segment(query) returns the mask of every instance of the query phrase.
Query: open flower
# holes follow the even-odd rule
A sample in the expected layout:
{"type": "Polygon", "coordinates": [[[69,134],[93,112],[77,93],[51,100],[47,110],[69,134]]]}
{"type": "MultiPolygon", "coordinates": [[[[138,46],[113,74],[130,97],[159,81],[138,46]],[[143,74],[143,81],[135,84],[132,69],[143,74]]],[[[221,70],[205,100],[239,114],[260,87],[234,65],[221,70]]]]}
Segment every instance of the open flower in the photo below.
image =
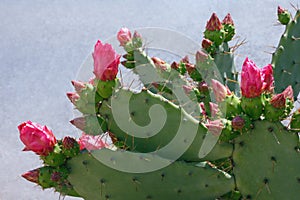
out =
{"type": "Polygon", "coordinates": [[[120,55],[117,54],[110,44],[104,44],[99,40],[98,40],[94,48],[93,56],[94,62],[94,73],[96,77],[98,80],[107,81],[113,80],[115,79],[118,72],[118,66],[120,62],[120,55]]]}
{"type": "Polygon", "coordinates": [[[21,140],[25,145],[24,151],[32,151],[39,155],[46,156],[52,151],[57,141],[51,130],[49,130],[46,126],[42,126],[36,123],[31,122],[30,120],[19,125],[18,127],[20,134],[20,138],[21,140]]]}
{"type": "Polygon", "coordinates": [[[262,92],[262,88],[263,84],[261,76],[261,70],[257,67],[253,61],[247,58],[246,58],[244,62],[242,67],[241,80],[241,88],[242,96],[249,98],[254,98],[260,96],[262,92]]]}

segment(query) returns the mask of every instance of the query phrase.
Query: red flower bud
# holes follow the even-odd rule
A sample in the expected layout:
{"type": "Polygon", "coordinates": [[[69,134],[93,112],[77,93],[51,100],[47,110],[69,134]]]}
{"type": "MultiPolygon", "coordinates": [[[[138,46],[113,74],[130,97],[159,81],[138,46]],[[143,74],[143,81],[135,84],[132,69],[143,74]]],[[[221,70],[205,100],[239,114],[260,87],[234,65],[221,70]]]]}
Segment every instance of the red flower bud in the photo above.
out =
{"type": "Polygon", "coordinates": [[[261,76],[263,84],[262,89],[264,91],[268,92],[273,93],[274,87],[274,85],[273,68],[271,64],[268,64],[268,65],[262,68],[261,71],[261,76]]]}
{"type": "Polygon", "coordinates": [[[206,26],[206,30],[213,31],[217,30],[221,30],[222,29],[222,25],[219,19],[216,14],[217,13],[213,13],[211,17],[207,23],[206,26]]]}
{"type": "Polygon", "coordinates": [[[22,177],[31,182],[36,183],[38,184],[39,182],[39,175],[40,171],[39,169],[36,169],[29,171],[23,174],[22,173],[22,177]]]}
{"type": "Polygon", "coordinates": [[[51,130],[49,130],[46,126],[42,126],[36,123],[31,122],[30,120],[19,125],[18,127],[20,134],[20,138],[22,142],[23,142],[25,146],[24,151],[32,151],[39,155],[46,156],[51,152],[53,151],[54,146],[56,143],[56,139],[51,130]]]}
{"type": "Polygon", "coordinates": [[[236,130],[242,130],[244,128],[245,124],[245,120],[240,116],[237,116],[233,118],[232,121],[232,128],[236,130]]]}
{"type": "Polygon", "coordinates": [[[204,38],[202,41],[202,48],[205,49],[209,49],[207,48],[211,47],[212,43],[213,44],[211,40],[204,38]]]}
{"type": "Polygon", "coordinates": [[[233,21],[229,12],[225,17],[222,22],[222,24],[229,24],[234,25],[233,21]]]}
{"type": "Polygon", "coordinates": [[[62,142],[62,145],[64,149],[70,149],[74,148],[75,145],[76,147],[77,142],[74,138],[67,136],[65,137],[64,138],[62,142]]]}
{"type": "Polygon", "coordinates": [[[208,56],[207,54],[202,51],[197,51],[196,54],[196,61],[197,63],[201,62],[205,62],[207,60],[208,56]]]}
{"type": "Polygon", "coordinates": [[[86,121],[85,117],[80,117],[76,118],[70,121],[71,125],[72,124],[77,128],[83,131],[84,131],[84,130],[86,126],[86,121]]]}
{"type": "Polygon", "coordinates": [[[244,62],[242,67],[241,80],[241,88],[242,96],[249,98],[252,98],[260,96],[262,92],[262,88],[263,84],[261,76],[261,72],[259,68],[256,66],[254,62],[247,58],[246,58],[244,62]]]}

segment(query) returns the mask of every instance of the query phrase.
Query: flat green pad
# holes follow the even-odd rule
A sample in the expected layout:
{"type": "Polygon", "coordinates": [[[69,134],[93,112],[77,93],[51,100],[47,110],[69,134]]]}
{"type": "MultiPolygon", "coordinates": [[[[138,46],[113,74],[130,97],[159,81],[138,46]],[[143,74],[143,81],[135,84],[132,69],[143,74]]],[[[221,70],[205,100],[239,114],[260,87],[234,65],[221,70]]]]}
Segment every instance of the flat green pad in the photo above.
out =
{"type": "MultiPolygon", "coordinates": [[[[196,163],[175,162],[165,168],[153,172],[145,173],[129,173],[118,171],[107,166],[97,160],[89,153],[84,153],[72,159],[68,162],[71,172],[68,178],[76,191],[86,200],[137,200],[150,199],[165,200],[169,199],[176,200],[200,200],[205,199],[212,200],[234,189],[234,182],[233,178],[228,178],[221,172],[215,169],[208,167],[201,167],[195,166],[196,163]]],[[[116,151],[112,159],[117,161],[122,157],[124,152],[116,151]]],[[[146,160],[143,162],[154,162],[164,159],[153,155],[152,160],[146,160]]],[[[111,151],[106,149],[98,151],[111,151]]],[[[131,163],[134,168],[136,163],[131,163]]],[[[141,155],[137,154],[135,156],[139,157],[141,155]]],[[[118,162],[114,163],[118,166],[118,162]]]]}
{"type": "Polygon", "coordinates": [[[292,200],[300,200],[300,162],[299,139],[296,133],[287,131],[279,122],[275,123],[271,123],[267,121],[257,121],[254,125],[254,129],[244,134],[236,140],[233,158],[235,164],[234,171],[236,182],[238,188],[245,198],[251,199],[272,200],[281,200],[285,199],[292,200]]]}

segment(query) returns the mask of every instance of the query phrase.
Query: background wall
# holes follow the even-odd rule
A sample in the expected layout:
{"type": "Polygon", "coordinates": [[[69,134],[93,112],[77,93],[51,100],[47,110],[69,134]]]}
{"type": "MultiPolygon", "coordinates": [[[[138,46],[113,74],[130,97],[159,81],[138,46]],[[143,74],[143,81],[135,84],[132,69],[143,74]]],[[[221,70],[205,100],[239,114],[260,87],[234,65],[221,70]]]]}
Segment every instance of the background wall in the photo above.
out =
{"type": "MultiPolygon", "coordinates": [[[[216,0],[204,1],[189,0],[179,1],[164,0],[160,1],[156,0],[143,1],[123,0],[106,1],[102,0],[78,1],[80,0],[66,1],[53,0],[49,1],[42,0],[38,1],[28,0],[24,1],[0,0],[0,98],[0,163],[0,179],[1,185],[0,200],[48,200],[59,199],[59,195],[51,190],[42,191],[39,187],[21,178],[20,174],[42,165],[35,154],[28,152],[22,152],[23,145],[20,141],[17,127],[22,121],[31,120],[49,126],[58,138],[66,135],[79,136],[80,134],[68,121],[73,118],[73,107],[64,93],[73,90],[70,81],[76,78],[77,71],[86,57],[91,51],[97,39],[105,40],[116,34],[120,27],[125,26],[131,29],[142,27],[159,27],[171,29],[185,34],[200,44],[205,26],[212,12],[216,12],[221,19],[230,11],[235,23],[237,31],[236,35],[242,39],[246,39],[247,43],[238,49],[236,62],[239,70],[243,61],[247,56],[262,67],[271,61],[271,56],[268,52],[274,52],[273,46],[277,46],[281,34],[285,28],[277,24],[277,5],[279,4],[293,12],[290,2],[297,4],[297,0],[291,1],[260,0],[250,1],[220,1],[216,0]]],[[[78,199],[67,197],[64,200],[78,199]]]]}

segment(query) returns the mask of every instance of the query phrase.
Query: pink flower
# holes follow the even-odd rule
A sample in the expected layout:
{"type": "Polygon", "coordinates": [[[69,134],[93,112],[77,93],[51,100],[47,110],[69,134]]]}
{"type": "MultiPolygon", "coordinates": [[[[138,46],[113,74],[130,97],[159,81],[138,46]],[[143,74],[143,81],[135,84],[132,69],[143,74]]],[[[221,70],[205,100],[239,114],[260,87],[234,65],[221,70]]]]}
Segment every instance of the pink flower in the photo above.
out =
{"type": "Polygon", "coordinates": [[[221,134],[222,130],[224,127],[224,126],[221,120],[220,119],[216,120],[212,120],[214,121],[208,120],[208,123],[204,125],[209,129],[207,130],[215,136],[219,136],[221,134]]]}
{"type": "Polygon", "coordinates": [[[25,145],[24,151],[32,151],[39,155],[47,156],[51,151],[53,151],[54,146],[56,143],[56,139],[51,130],[49,130],[46,126],[42,126],[36,123],[31,122],[30,120],[19,125],[18,127],[20,134],[20,138],[21,140],[25,145]]]}
{"type": "Polygon", "coordinates": [[[130,30],[128,28],[124,27],[125,28],[121,28],[117,35],[117,38],[120,43],[120,46],[125,46],[127,42],[128,42],[132,39],[130,30]]]}
{"type": "Polygon", "coordinates": [[[247,58],[246,58],[244,62],[242,67],[241,82],[241,88],[242,96],[249,98],[254,98],[260,96],[262,92],[262,88],[263,84],[261,76],[261,72],[259,68],[257,67],[253,61],[247,58]]]}
{"type": "Polygon", "coordinates": [[[274,89],[274,85],[273,68],[271,64],[268,64],[268,65],[262,68],[261,71],[261,76],[263,84],[262,89],[264,91],[272,93],[274,89]]]}
{"type": "Polygon", "coordinates": [[[215,97],[217,102],[221,102],[224,101],[227,95],[231,95],[232,94],[230,90],[225,86],[218,81],[214,79],[212,79],[211,82],[212,82],[212,86],[215,97]]]}
{"type": "Polygon", "coordinates": [[[216,14],[217,13],[213,13],[211,17],[207,23],[206,26],[206,30],[213,31],[217,30],[221,30],[222,29],[222,25],[219,19],[216,14]]]}
{"type": "Polygon", "coordinates": [[[118,66],[120,62],[120,55],[117,54],[110,44],[102,44],[100,40],[98,40],[94,48],[93,56],[94,62],[94,73],[97,79],[104,81],[108,81],[113,80],[115,79],[118,72],[118,66]]]}
{"type": "Polygon", "coordinates": [[[113,144],[112,140],[108,133],[103,134],[99,135],[90,135],[83,133],[82,132],[82,136],[79,139],[80,150],[85,149],[89,150],[87,151],[95,150],[99,149],[106,148],[113,144]]]}

